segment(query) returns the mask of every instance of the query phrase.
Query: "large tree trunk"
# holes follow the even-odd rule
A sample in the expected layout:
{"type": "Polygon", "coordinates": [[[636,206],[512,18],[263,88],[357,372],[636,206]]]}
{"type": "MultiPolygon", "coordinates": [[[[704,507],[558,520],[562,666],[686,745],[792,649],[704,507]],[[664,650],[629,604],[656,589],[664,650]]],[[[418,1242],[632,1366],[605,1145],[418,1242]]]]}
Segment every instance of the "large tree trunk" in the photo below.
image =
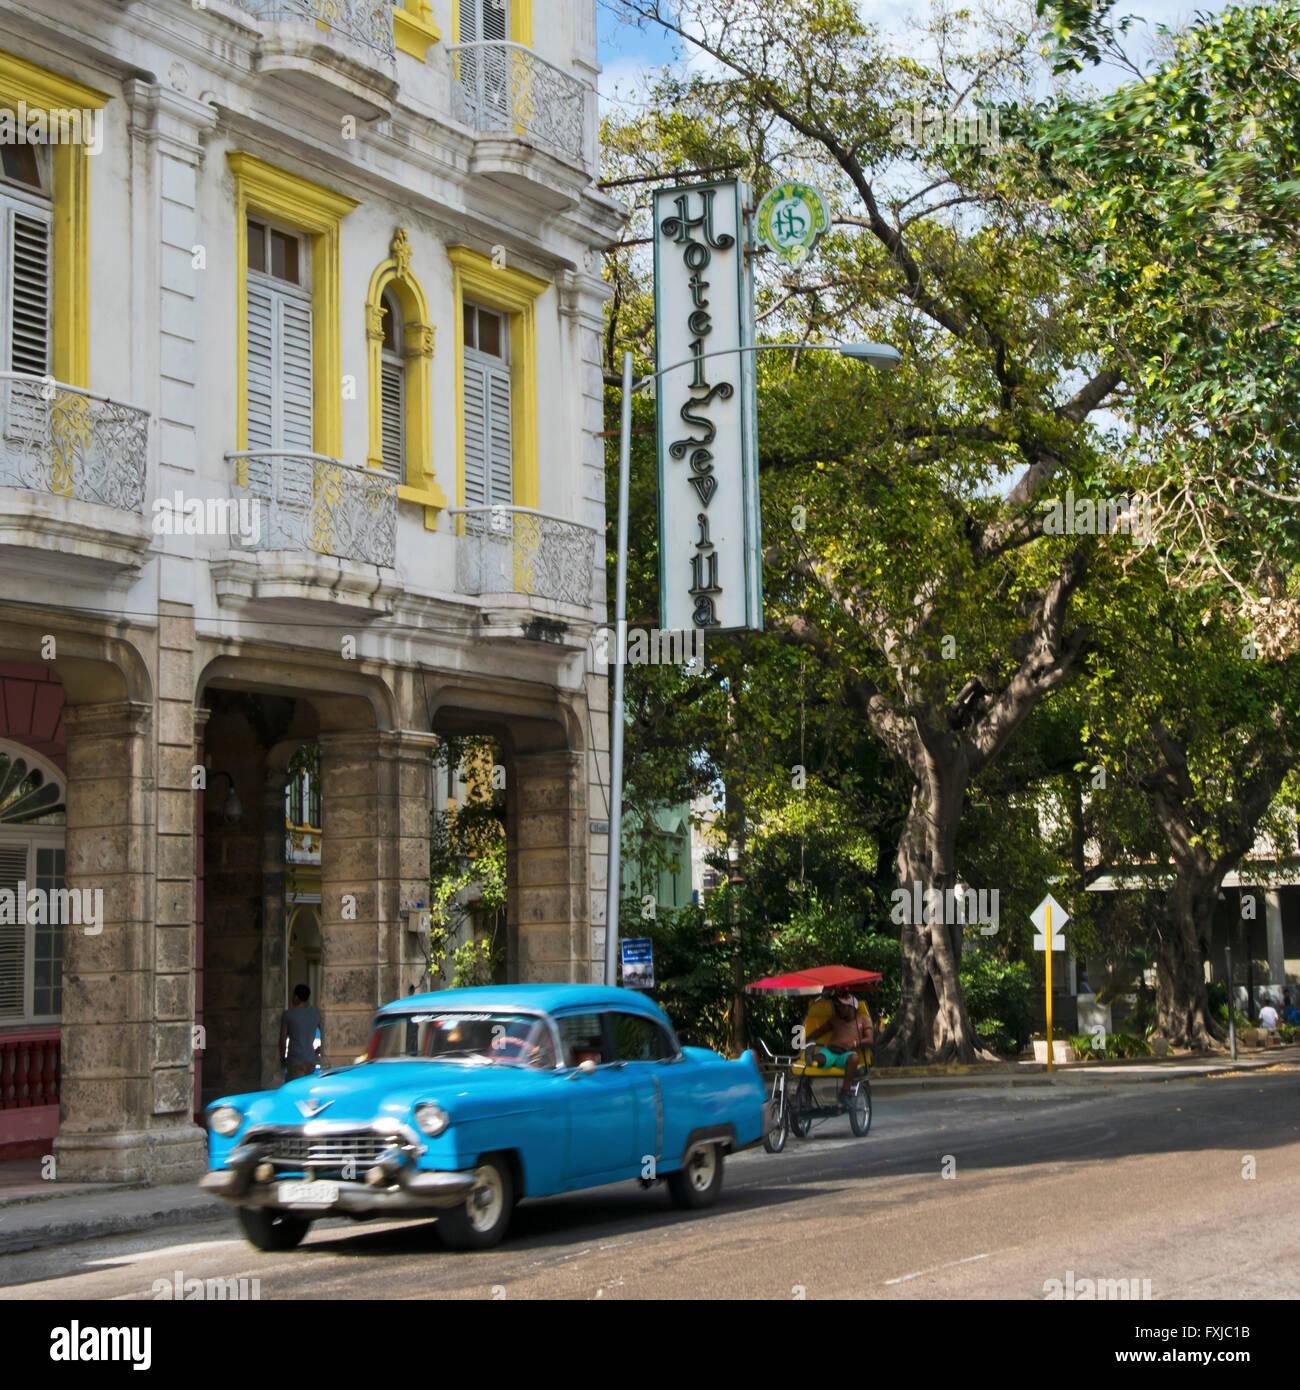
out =
{"type": "Polygon", "coordinates": [[[964,1002],[959,976],[963,929],[959,921],[945,924],[942,905],[955,882],[955,843],[967,786],[963,770],[956,768],[936,769],[931,765],[917,781],[899,843],[896,860],[898,885],[914,904],[917,884],[922,905],[933,901],[938,910],[903,924],[901,935],[901,983],[899,1004],[877,1050],[881,1061],[895,1065],[929,1062],[973,1062],[982,1054],[964,1002]]]}
{"type": "Polygon", "coordinates": [[[1171,1046],[1207,1051],[1226,1038],[1226,1030],[1211,1016],[1204,973],[1202,943],[1209,944],[1222,872],[1199,873],[1190,866],[1180,866],[1168,890],[1157,921],[1158,944],[1156,998],[1156,1034],[1166,1039],[1171,1046]]]}

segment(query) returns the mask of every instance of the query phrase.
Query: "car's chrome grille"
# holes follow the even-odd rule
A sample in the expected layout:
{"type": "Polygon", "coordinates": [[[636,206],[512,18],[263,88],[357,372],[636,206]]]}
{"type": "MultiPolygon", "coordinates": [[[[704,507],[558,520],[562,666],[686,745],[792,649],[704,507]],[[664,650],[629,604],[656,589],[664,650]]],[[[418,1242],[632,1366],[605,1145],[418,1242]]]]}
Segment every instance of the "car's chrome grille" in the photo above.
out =
{"type": "Polygon", "coordinates": [[[328,1168],[351,1164],[359,1167],[375,1163],[384,1152],[403,1143],[399,1135],[386,1136],[370,1131],[355,1131],[312,1135],[277,1135],[272,1139],[267,1156],[273,1163],[328,1168]]]}

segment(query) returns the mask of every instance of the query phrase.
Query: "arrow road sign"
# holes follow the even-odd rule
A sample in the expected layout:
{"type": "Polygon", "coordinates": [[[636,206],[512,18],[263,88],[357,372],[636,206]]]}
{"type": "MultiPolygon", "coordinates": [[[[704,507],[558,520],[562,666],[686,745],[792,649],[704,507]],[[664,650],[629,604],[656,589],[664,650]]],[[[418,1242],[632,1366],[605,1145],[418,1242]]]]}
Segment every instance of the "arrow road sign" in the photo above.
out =
{"type": "Polygon", "coordinates": [[[1046,935],[1048,925],[1050,922],[1051,934],[1050,950],[1061,950],[1065,949],[1065,942],[1059,931],[1069,919],[1069,915],[1049,893],[1031,915],[1031,920],[1037,929],[1033,944],[1034,950],[1047,950],[1048,946],[1046,935]]]}

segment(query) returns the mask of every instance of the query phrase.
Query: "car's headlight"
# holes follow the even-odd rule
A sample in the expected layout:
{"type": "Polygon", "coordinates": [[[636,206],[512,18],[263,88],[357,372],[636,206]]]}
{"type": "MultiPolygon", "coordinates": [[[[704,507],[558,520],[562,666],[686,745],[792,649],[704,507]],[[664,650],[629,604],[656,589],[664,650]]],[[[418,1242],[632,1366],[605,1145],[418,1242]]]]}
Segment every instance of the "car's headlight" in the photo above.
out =
{"type": "Polygon", "coordinates": [[[240,1112],[232,1106],[220,1106],[211,1112],[209,1119],[209,1127],[220,1136],[227,1137],[233,1135],[239,1128],[242,1123],[243,1118],[240,1112]]]}
{"type": "Polygon", "coordinates": [[[450,1125],[450,1117],[439,1105],[430,1102],[417,1105],[414,1111],[415,1124],[426,1136],[437,1137],[450,1125]]]}

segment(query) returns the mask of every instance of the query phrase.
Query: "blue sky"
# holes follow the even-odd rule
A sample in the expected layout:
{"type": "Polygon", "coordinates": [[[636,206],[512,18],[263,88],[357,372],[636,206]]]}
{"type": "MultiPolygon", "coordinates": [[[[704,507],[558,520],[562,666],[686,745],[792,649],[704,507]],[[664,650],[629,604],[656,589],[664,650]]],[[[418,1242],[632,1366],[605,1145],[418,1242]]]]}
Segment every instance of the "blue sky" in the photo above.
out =
{"type": "MultiPolygon", "coordinates": [[[[600,91],[606,95],[617,86],[624,91],[639,85],[638,78],[647,70],[678,59],[680,55],[673,43],[657,26],[636,27],[618,22],[605,0],[596,0],[600,60],[604,69],[600,81],[600,91]]],[[[1154,34],[1155,25],[1162,23],[1177,27],[1189,21],[1197,10],[1216,12],[1225,7],[1226,0],[1191,0],[1187,4],[1174,0],[1120,0],[1115,11],[1118,15],[1134,15],[1146,21],[1154,34]]],[[[901,31],[905,19],[922,15],[928,9],[925,0],[860,0],[864,14],[887,31],[901,31]]]]}

